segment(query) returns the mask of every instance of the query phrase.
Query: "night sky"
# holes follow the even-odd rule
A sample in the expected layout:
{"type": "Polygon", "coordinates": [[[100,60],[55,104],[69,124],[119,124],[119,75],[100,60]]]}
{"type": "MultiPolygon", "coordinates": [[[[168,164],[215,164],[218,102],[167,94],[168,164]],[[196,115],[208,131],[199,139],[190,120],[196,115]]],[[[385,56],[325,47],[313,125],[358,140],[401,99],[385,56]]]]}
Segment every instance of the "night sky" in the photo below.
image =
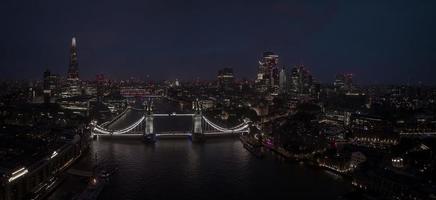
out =
{"type": "Polygon", "coordinates": [[[254,79],[257,68],[257,62],[263,51],[272,51],[280,55],[280,65],[289,69],[296,64],[303,63],[320,82],[332,82],[336,73],[355,73],[355,81],[362,84],[385,83],[436,84],[436,0],[384,1],[275,1],[271,0],[259,1],[196,1],[140,0],[136,1],[116,0],[95,1],[85,0],[64,1],[58,0],[46,1],[12,0],[1,0],[0,7],[0,79],[41,79],[43,71],[47,68],[56,73],[65,75],[68,67],[69,44],[72,36],[77,36],[80,74],[83,79],[93,79],[97,73],[103,73],[107,77],[115,79],[133,77],[159,80],[166,79],[214,79],[218,69],[225,67],[233,67],[237,78],[254,79]]]}

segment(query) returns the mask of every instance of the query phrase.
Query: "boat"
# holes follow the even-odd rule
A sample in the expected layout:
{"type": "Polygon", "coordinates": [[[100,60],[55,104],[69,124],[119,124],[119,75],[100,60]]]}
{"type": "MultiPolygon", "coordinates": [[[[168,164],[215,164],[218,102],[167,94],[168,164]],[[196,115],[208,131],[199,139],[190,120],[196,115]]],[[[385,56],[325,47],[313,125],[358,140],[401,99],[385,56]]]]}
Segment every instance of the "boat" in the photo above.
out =
{"type": "Polygon", "coordinates": [[[105,179],[98,177],[92,177],[87,186],[85,190],[79,195],[75,198],[72,199],[77,200],[93,200],[97,199],[99,195],[103,189],[106,183],[107,183],[107,179],[105,179]]]}
{"type": "Polygon", "coordinates": [[[111,168],[101,170],[101,172],[99,174],[100,177],[106,179],[108,178],[118,171],[119,168],[115,166],[114,166],[110,167],[111,168]]]}
{"type": "MultiPolygon", "coordinates": [[[[117,165],[109,164],[105,164],[99,163],[101,164],[97,164],[94,168],[94,174],[89,181],[87,186],[85,190],[80,194],[74,198],[72,199],[77,200],[93,200],[97,199],[99,195],[105,186],[109,181],[109,177],[111,176],[118,171],[118,169],[117,165]]],[[[98,157],[96,153],[95,156],[95,162],[98,163],[98,157]]]]}

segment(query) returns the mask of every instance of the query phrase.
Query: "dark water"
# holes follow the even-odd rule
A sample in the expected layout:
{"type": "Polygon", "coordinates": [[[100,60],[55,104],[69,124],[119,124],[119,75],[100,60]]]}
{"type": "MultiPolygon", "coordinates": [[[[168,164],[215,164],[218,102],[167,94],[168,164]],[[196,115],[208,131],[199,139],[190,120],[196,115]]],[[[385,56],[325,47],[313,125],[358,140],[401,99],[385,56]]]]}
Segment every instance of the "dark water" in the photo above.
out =
{"type": "MultiPolygon", "coordinates": [[[[284,163],[279,161],[273,156],[268,156],[264,159],[255,158],[245,149],[237,138],[218,138],[210,139],[203,143],[193,143],[188,139],[159,140],[154,144],[144,144],[140,139],[112,138],[100,138],[92,143],[91,150],[72,168],[91,169],[96,161],[95,156],[100,164],[105,162],[117,164],[119,168],[118,172],[112,176],[110,182],[103,190],[99,198],[100,200],[125,199],[137,200],[148,199],[270,199],[276,198],[291,199],[335,199],[349,190],[349,185],[343,180],[330,172],[318,169],[314,169],[294,163],[284,163]]],[[[83,189],[85,181],[70,177],[50,199],[57,199],[64,198],[63,193],[68,192],[72,193],[83,189]]],[[[189,118],[178,119],[167,119],[156,122],[156,129],[171,130],[177,130],[186,127],[185,123],[190,123],[189,118]]]]}
{"type": "MultiPolygon", "coordinates": [[[[92,152],[97,152],[98,160],[117,163],[120,169],[111,179],[110,183],[103,191],[99,199],[213,199],[262,198],[266,199],[283,197],[298,199],[334,199],[347,191],[347,183],[335,176],[322,170],[311,169],[301,165],[280,162],[271,157],[264,159],[257,159],[244,149],[238,140],[227,138],[210,140],[203,144],[192,143],[188,140],[169,140],[159,141],[153,145],[146,145],[139,141],[126,141],[100,140],[93,143],[92,152]]],[[[92,163],[94,159],[90,156],[82,161],[92,163]]]]}

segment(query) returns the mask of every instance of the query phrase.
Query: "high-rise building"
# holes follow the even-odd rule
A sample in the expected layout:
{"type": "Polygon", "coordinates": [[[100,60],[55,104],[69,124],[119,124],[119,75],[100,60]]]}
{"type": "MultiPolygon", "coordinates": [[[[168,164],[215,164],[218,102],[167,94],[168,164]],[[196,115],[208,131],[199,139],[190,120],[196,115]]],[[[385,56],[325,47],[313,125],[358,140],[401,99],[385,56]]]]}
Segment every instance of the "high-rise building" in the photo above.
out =
{"type": "Polygon", "coordinates": [[[234,83],[234,78],[233,69],[231,68],[224,68],[218,71],[217,79],[218,83],[218,89],[226,91],[231,90],[234,83]]]}
{"type": "Polygon", "coordinates": [[[97,101],[100,102],[101,102],[104,95],[105,87],[105,78],[103,74],[97,74],[96,77],[96,81],[97,97],[97,101]]]}
{"type": "Polygon", "coordinates": [[[67,87],[66,94],[65,96],[69,97],[73,96],[77,96],[82,94],[79,76],[78,66],[77,47],[76,39],[77,38],[73,37],[71,42],[70,51],[70,59],[69,66],[67,74],[67,87]]]}
{"type": "Polygon", "coordinates": [[[280,57],[272,52],[264,52],[260,61],[259,60],[259,64],[257,76],[255,82],[257,91],[262,93],[266,92],[273,93],[277,93],[279,86],[279,75],[277,67],[278,63],[278,57],[280,57]]]}
{"type": "Polygon", "coordinates": [[[50,103],[52,98],[56,91],[58,82],[58,77],[50,72],[49,70],[46,70],[43,75],[43,89],[44,103],[50,103]]]}
{"type": "Polygon", "coordinates": [[[290,81],[291,79],[291,92],[299,96],[303,96],[308,95],[317,96],[318,90],[319,92],[318,84],[314,81],[312,76],[308,70],[302,65],[298,65],[293,68],[291,74],[290,81]]]}
{"type": "Polygon", "coordinates": [[[67,78],[69,80],[78,80],[79,78],[78,63],[77,52],[77,48],[76,39],[77,38],[73,37],[71,42],[70,53],[70,59],[68,71],[67,78]]]}
{"type": "Polygon", "coordinates": [[[339,74],[335,76],[337,77],[336,78],[334,84],[335,90],[338,91],[347,92],[351,92],[353,88],[353,83],[352,79],[353,75],[351,74],[339,74]]]}
{"type": "Polygon", "coordinates": [[[285,70],[285,68],[282,68],[279,75],[279,79],[280,93],[287,93],[288,91],[287,74],[285,70]]]}

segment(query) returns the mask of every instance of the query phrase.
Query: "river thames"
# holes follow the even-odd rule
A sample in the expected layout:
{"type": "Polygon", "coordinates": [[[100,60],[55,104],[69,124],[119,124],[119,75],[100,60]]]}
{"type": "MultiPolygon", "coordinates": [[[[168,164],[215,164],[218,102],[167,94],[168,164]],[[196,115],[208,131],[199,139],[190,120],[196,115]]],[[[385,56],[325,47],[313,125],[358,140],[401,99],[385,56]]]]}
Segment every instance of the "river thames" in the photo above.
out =
{"type": "MultiPolygon", "coordinates": [[[[142,143],[140,140],[124,139],[120,140],[108,139],[100,139],[92,143],[91,150],[74,166],[81,168],[90,168],[96,160],[95,154],[98,162],[107,162],[117,164],[119,168],[118,172],[111,177],[109,183],[103,190],[99,199],[214,199],[262,198],[267,199],[282,197],[297,199],[334,199],[350,190],[348,184],[339,177],[327,171],[312,168],[294,163],[284,163],[271,156],[267,156],[263,159],[259,159],[253,156],[246,150],[238,139],[232,138],[211,139],[202,144],[192,143],[188,139],[166,140],[159,141],[152,145],[142,143]]],[[[67,179],[55,193],[51,199],[67,197],[66,191],[73,192],[75,188],[80,189],[73,181],[67,179]]],[[[84,180],[80,180],[80,184],[84,184],[84,180]]]]}
{"type": "MultiPolygon", "coordinates": [[[[90,150],[71,168],[90,171],[96,163],[108,163],[117,165],[119,169],[110,179],[109,183],[105,186],[98,199],[102,200],[171,199],[270,199],[275,198],[298,199],[336,199],[350,191],[350,187],[347,181],[329,171],[308,167],[301,164],[284,162],[272,155],[268,155],[262,159],[257,158],[245,149],[237,137],[229,138],[209,138],[203,143],[193,143],[188,138],[172,139],[159,139],[155,144],[146,144],[139,138],[100,138],[91,142],[90,150]]],[[[69,199],[84,189],[88,178],[79,178],[69,174],[65,180],[49,199],[69,199]]],[[[186,118],[155,120],[156,131],[178,130],[190,127],[191,117],[186,118]]],[[[170,102],[158,101],[157,108],[162,112],[167,112],[171,110],[182,112],[184,108],[173,106],[169,109],[170,102]]]]}

